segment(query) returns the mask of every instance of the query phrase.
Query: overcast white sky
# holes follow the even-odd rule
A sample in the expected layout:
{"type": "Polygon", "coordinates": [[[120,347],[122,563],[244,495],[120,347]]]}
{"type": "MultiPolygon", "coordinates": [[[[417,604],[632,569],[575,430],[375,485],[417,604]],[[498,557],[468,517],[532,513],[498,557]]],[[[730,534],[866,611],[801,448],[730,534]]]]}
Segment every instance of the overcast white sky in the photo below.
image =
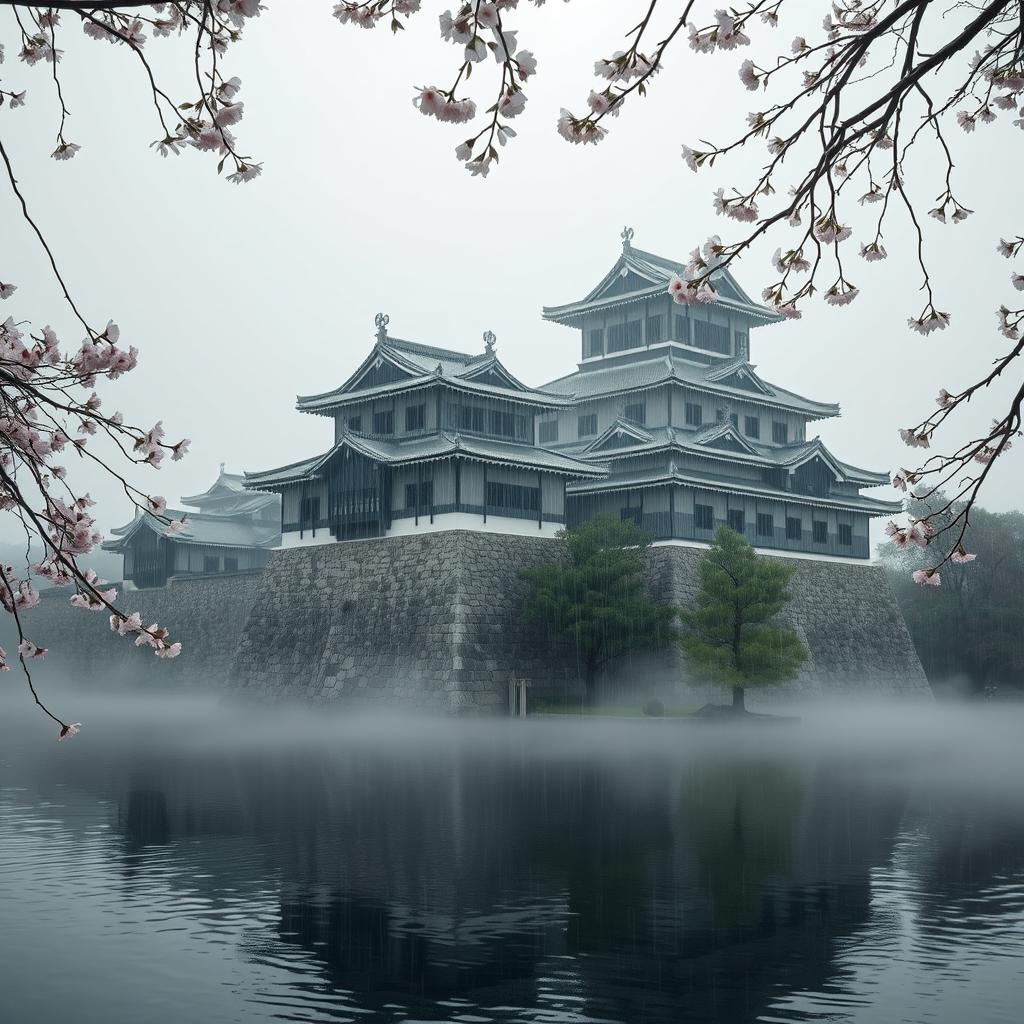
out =
{"type": "MultiPolygon", "coordinates": [[[[139,64],[127,49],[88,40],[75,25],[65,33],[62,73],[71,114],[66,137],[83,148],[68,164],[50,160],[57,113],[48,67],[19,63],[9,10],[0,9],[0,40],[6,43],[5,88],[29,88],[26,108],[0,111],[0,128],[27,196],[83,309],[96,324],[112,317],[141,352],[139,369],[105,391],[108,405],[145,426],[161,418],[171,439],[193,438],[190,458],[156,472],[137,470],[134,482],[171,500],[206,488],[222,460],[234,471],[265,469],[322,451],[330,443],[330,421],[294,412],[294,397],[339,385],[370,349],[375,312],[387,311],[395,336],[477,351],[484,329],[497,333],[499,355],[514,374],[532,385],[570,371],[580,355],[576,332],[540,321],[540,306],[575,300],[592,287],[617,257],[623,224],[635,227],[634,245],[683,260],[692,246],[730,226],[712,212],[711,194],[760,162],[760,151],[695,177],[679,159],[681,142],[731,137],[753,105],[735,72],[745,54],[697,55],[684,48],[672,55],[648,99],[632,103],[600,147],[570,147],[553,130],[561,105],[583,108],[594,58],[612,52],[646,5],[638,0],[589,0],[517,13],[521,45],[536,52],[540,66],[515,141],[488,180],[471,179],[452,156],[466,130],[422,117],[412,106],[413,86],[448,82],[456,53],[439,40],[433,3],[398,36],[338,25],[327,0],[273,1],[228,58],[227,67],[242,78],[246,117],[238,129],[241,150],[265,161],[263,178],[239,188],[217,179],[209,153],[162,160],[147,146],[158,134],[139,64]]],[[[958,152],[965,200],[978,213],[960,227],[927,224],[942,306],[953,313],[953,328],[927,341],[908,331],[904,322],[923,305],[904,234],[888,236],[889,263],[852,266],[849,275],[863,292],[847,311],[811,304],[802,321],[759,329],[752,337],[752,359],[765,378],[814,398],[842,403],[843,417],[817,426],[839,458],[876,470],[915,462],[895,433],[928,411],[940,386],[955,390],[975,378],[1003,347],[994,327],[994,309],[1009,298],[1009,264],[993,252],[999,234],[1022,230],[1021,139],[1008,123],[977,131],[958,152]]],[[[53,325],[75,342],[80,336],[10,195],[0,188],[0,278],[20,285],[2,313],[53,325]]],[[[152,40],[147,47],[174,98],[190,98],[186,50],[176,41],[152,40]]],[[[996,511],[1021,505],[1021,444],[995,472],[983,502],[996,511]]],[[[756,296],[769,278],[772,243],[734,268],[743,286],[756,296]]],[[[130,517],[130,508],[108,483],[89,479],[105,528],[130,517]]],[[[827,5],[804,0],[776,33],[781,46],[819,20],[827,5]]],[[[948,437],[950,443],[992,418],[980,403],[948,437]]],[[[932,165],[916,167],[926,201],[942,189],[932,165]]],[[[473,77],[473,94],[489,106],[493,64],[473,77]]]]}

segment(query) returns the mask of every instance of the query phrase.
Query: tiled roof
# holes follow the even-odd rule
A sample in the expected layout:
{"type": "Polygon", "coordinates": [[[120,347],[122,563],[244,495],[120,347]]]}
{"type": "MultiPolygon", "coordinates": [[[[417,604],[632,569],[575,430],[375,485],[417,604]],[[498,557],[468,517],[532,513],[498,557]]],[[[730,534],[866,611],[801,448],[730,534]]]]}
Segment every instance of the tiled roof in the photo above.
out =
{"type": "Polygon", "coordinates": [[[866,512],[872,515],[894,515],[902,511],[902,504],[860,495],[833,495],[826,497],[805,495],[745,480],[734,480],[720,474],[705,474],[688,469],[670,467],[650,469],[633,473],[617,472],[600,481],[584,481],[568,485],[567,492],[571,494],[604,493],[660,484],[676,483],[693,486],[702,489],[777,499],[785,502],[866,512]]]}
{"type": "Polygon", "coordinates": [[[795,467],[817,455],[836,468],[845,481],[865,486],[877,486],[889,483],[888,474],[861,469],[837,460],[819,438],[787,445],[764,445],[745,437],[729,424],[716,423],[693,429],[667,427],[632,429],[636,443],[624,443],[619,447],[597,447],[602,438],[616,436],[615,424],[594,441],[571,444],[558,450],[582,458],[604,461],[625,459],[665,450],[686,452],[711,458],[727,463],[731,462],[785,468],[795,467]],[[734,436],[743,446],[738,450],[714,446],[713,441],[734,436]]]}
{"type": "MultiPolygon", "coordinates": [[[[543,318],[556,322],[572,324],[585,312],[607,306],[620,305],[665,293],[670,279],[685,266],[687,260],[672,260],[630,246],[625,247],[620,257],[594,289],[583,299],[557,306],[544,306],[543,318]],[[603,294],[619,276],[630,271],[650,282],[647,286],[628,292],[603,294]]],[[[727,268],[712,274],[712,283],[719,293],[719,304],[740,310],[752,317],[767,322],[778,322],[783,318],[773,310],[752,300],[743,290],[727,268]]]]}
{"type": "Polygon", "coordinates": [[[569,404],[571,400],[555,394],[527,387],[510,374],[493,353],[474,355],[390,338],[376,344],[368,357],[343,385],[326,393],[298,397],[296,407],[301,411],[326,414],[340,405],[369,399],[382,395],[392,395],[438,384],[469,392],[526,404],[553,407],[569,404]],[[382,357],[410,375],[404,379],[368,387],[352,387],[374,357],[382,357]],[[496,385],[473,379],[475,375],[489,371],[508,381],[508,385],[496,385]]]}
{"type": "MultiPolygon", "coordinates": [[[[175,543],[225,547],[269,547],[277,543],[280,533],[279,527],[272,523],[255,523],[247,518],[218,516],[168,509],[165,514],[170,519],[185,519],[185,528],[168,539],[175,543]]],[[[130,538],[140,529],[148,529],[159,535],[164,535],[167,528],[166,523],[147,514],[141,514],[132,523],[111,532],[119,535],[117,539],[105,541],[102,546],[105,550],[122,551],[130,538]]]]}
{"type": "MultiPolygon", "coordinates": [[[[812,419],[836,416],[840,413],[838,404],[816,402],[766,382],[771,394],[731,386],[720,380],[709,380],[709,376],[723,367],[692,362],[666,353],[652,358],[610,367],[586,368],[542,385],[540,390],[573,396],[577,401],[645,389],[674,381],[716,394],[805,413],[812,419]]],[[[753,372],[751,364],[736,362],[737,366],[741,365],[753,372]]]]}
{"type": "Polygon", "coordinates": [[[316,479],[334,454],[344,446],[382,464],[395,466],[456,456],[475,460],[524,467],[580,478],[599,478],[606,474],[605,468],[560,452],[528,445],[463,434],[444,432],[401,441],[348,432],[334,447],[322,455],[278,469],[246,474],[246,485],[255,488],[276,488],[305,479],[316,479]]]}
{"type": "Polygon", "coordinates": [[[217,505],[217,515],[235,515],[255,512],[279,501],[278,495],[247,491],[244,484],[244,474],[225,473],[222,468],[217,479],[208,490],[197,495],[181,498],[183,504],[194,507],[212,504],[217,505]]]}

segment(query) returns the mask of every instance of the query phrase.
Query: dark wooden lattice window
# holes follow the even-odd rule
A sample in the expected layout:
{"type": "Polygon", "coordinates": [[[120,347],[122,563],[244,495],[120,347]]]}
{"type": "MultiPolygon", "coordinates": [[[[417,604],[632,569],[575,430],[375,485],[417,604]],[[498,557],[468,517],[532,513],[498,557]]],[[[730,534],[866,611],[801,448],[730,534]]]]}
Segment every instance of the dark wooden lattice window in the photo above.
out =
{"type": "Polygon", "coordinates": [[[425,424],[425,404],[419,404],[412,406],[407,406],[405,413],[405,428],[407,432],[422,430],[425,424]]]}
{"type": "Polygon", "coordinates": [[[788,424],[785,422],[773,421],[772,428],[772,438],[774,443],[784,445],[788,443],[788,424]]]}
{"type": "Polygon", "coordinates": [[[429,509],[433,503],[433,480],[419,482],[419,501],[417,506],[417,483],[409,483],[405,485],[406,509],[412,509],[416,508],[429,509]]]}
{"type": "Polygon", "coordinates": [[[702,408],[699,403],[687,402],[685,405],[685,414],[686,424],[692,426],[702,426],[702,408]]]}
{"type": "Polygon", "coordinates": [[[204,558],[204,573],[215,573],[219,571],[220,565],[220,561],[218,556],[205,555],[204,558]]]}
{"type": "Polygon", "coordinates": [[[787,517],[786,522],[786,535],[788,540],[794,540],[799,541],[802,537],[802,520],[797,517],[787,517]]]}
{"type": "Polygon", "coordinates": [[[315,527],[318,523],[319,518],[320,502],[319,496],[303,497],[300,503],[300,528],[311,527],[315,527]]]}
{"type": "Polygon", "coordinates": [[[578,416],[578,437],[594,436],[597,432],[597,418],[596,413],[578,416]]]}
{"type": "Polygon", "coordinates": [[[373,434],[389,435],[394,433],[394,413],[392,409],[387,411],[374,413],[373,418],[373,434]]]}
{"type": "Polygon", "coordinates": [[[539,442],[543,444],[548,443],[557,442],[558,438],[558,420],[549,420],[540,422],[539,427],[539,442]]]}
{"type": "Polygon", "coordinates": [[[758,417],[754,416],[744,416],[744,433],[748,436],[756,439],[760,437],[760,422],[758,417]]]}
{"type": "Polygon", "coordinates": [[[812,535],[814,543],[825,544],[828,540],[828,525],[826,521],[814,521],[812,535]]]}
{"type": "Polygon", "coordinates": [[[710,505],[696,504],[694,514],[695,529],[708,530],[713,530],[713,507],[710,505]]]}
{"type": "Polygon", "coordinates": [[[540,488],[502,482],[488,481],[485,499],[488,508],[516,511],[540,511],[540,488]]]}
{"type": "Polygon", "coordinates": [[[642,346],[642,324],[641,320],[629,321],[629,322],[608,327],[608,338],[607,351],[610,353],[642,346]]]}
{"type": "Polygon", "coordinates": [[[851,547],[853,542],[852,531],[852,525],[848,524],[838,524],[837,531],[837,536],[839,545],[847,547],[851,547]]]}
{"type": "Polygon", "coordinates": [[[740,509],[729,509],[727,515],[727,520],[729,528],[741,534],[745,533],[745,518],[744,511],[740,509]]]}
{"type": "Polygon", "coordinates": [[[646,343],[649,345],[663,341],[663,331],[664,317],[660,315],[647,317],[646,324],[646,343]]]}
{"type": "Polygon", "coordinates": [[[224,572],[237,572],[239,567],[238,558],[236,557],[224,557],[224,572]]]}
{"type": "Polygon", "coordinates": [[[727,354],[731,351],[730,335],[729,328],[725,326],[704,321],[698,320],[694,322],[694,335],[693,344],[697,347],[710,351],[727,354]]]}
{"type": "Polygon", "coordinates": [[[593,329],[588,332],[585,353],[585,357],[593,357],[602,355],[604,347],[604,333],[603,329],[593,329]]]}
{"type": "Polygon", "coordinates": [[[772,537],[774,533],[774,525],[772,514],[758,513],[756,519],[756,528],[758,537],[772,537]]]}
{"type": "Polygon", "coordinates": [[[685,343],[689,342],[690,338],[689,324],[690,322],[688,318],[682,314],[675,314],[673,320],[673,340],[685,343]]]}
{"type": "Polygon", "coordinates": [[[641,425],[645,424],[646,416],[646,403],[641,401],[625,405],[624,412],[624,418],[630,421],[641,425]]]}

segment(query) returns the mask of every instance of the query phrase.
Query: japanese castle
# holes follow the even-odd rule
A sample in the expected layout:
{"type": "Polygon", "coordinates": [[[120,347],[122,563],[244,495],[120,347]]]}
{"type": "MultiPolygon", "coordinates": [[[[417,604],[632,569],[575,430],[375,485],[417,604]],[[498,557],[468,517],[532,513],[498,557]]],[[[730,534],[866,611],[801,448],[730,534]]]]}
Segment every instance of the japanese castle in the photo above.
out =
{"type": "Polygon", "coordinates": [[[575,372],[535,388],[521,383],[499,362],[492,333],[484,334],[484,352],[470,354],[390,337],[387,317],[378,313],[376,343],[368,356],[340,388],[297,399],[298,410],[334,419],[334,444],[322,454],[277,469],[245,474],[245,487],[282,494],[281,542],[284,547],[454,528],[544,536],[600,514],[633,520],[660,542],[709,542],[719,524],[728,524],[758,548],[838,558],[868,558],[870,517],[897,513],[902,506],[860,494],[863,488],[889,484],[887,474],[860,469],[836,459],[817,436],[808,437],[807,424],[839,415],[839,406],[805,398],[765,381],[750,362],[750,332],[782,318],[748,296],[726,268],[711,277],[719,300],[705,305],[679,306],[672,301],[666,286],[682,264],[636,249],[627,228],[620,257],[591,292],[576,302],[543,309],[544,318],[579,331],[582,357],[575,372]]]}
{"type": "Polygon", "coordinates": [[[140,511],[128,525],[112,529],[113,539],[102,542],[103,549],[123,554],[123,577],[126,587],[136,589],[162,587],[172,577],[237,573],[262,569],[269,559],[270,551],[280,543],[280,499],[277,494],[247,490],[242,475],[225,473],[223,463],[216,481],[202,494],[181,498],[189,510],[167,509],[164,516],[170,519],[184,519],[184,529],[172,536],[166,536],[166,521],[140,511]]]}

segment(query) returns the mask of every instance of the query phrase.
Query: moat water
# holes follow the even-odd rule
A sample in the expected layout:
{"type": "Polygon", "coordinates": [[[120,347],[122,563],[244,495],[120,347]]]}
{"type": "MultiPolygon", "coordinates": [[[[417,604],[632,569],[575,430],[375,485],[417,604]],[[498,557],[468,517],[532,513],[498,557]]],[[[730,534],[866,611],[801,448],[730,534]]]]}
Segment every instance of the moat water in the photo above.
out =
{"type": "Polygon", "coordinates": [[[353,721],[331,715],[237,712],[198,702],[67,703],[85,723],[81,735],[59,746],[43,717],[23,712],[24,696],[11,684],[0,698],[0,1019],[7,1024],[174,1024],[279,1021],[623,1022],[852,1022],[953,1024],[1021,1021],[1024,993],[1024,707],[939,708],[915,713],[807,714],[798,725],[753,728],[657,721],[353,721]]]}

